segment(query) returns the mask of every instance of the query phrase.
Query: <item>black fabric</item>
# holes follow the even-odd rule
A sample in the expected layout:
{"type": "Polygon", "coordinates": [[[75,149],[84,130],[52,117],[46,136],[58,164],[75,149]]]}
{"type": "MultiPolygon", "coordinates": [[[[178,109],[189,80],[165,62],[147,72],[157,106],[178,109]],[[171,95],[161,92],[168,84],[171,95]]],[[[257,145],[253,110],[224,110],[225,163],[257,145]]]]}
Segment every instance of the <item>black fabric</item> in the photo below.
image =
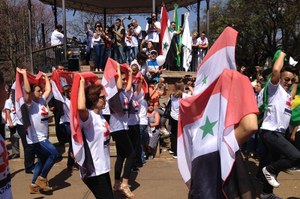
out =
{"type": "Polygon", "coordinates": [[[114,199],[112,189],[111,182],[110,178],[109,173],[106,173],[101,175],[90,177],[84,180],[84,182],[92,192],[94,195],[96,199],[114,199]]]}
{"type": "Polygon", "coordinates": [[[85,134],[83,130],[82,132],[82,135],[84,144],[83,144],[85,156],[84,162],[82,166],[80,166],[80,170],[83,181],[84,180],[89,176],[95,171],[95,169],[94,165],[93,160],[90,149],[86,140],[85,134]]]}
{"type": "Polygon", "coordinates": [[[163,117],[166,118],[170,118],[171,108],[171,99],[169,99],[167,106],[166,104],[165,110],[163,114],[163,117]]]}
{"type": "Polygon", "coordinates": [[[169,50],[167,54],[165,62],[165,66],[167,70],[173,70],[171,71],[178,70],[177,65],[177,58],[176,60],[177,54],[177,46],[176,48],[177,42],[177,37],[174,35],[172,38],[169,50]]]}
{"type": "Polygon", "coordinates": [[[250,177],[245,167],[244,161],[239,150],[236,153],[236,160],[233,166],[231,173],[222,187],[223,182],[221,178],[221,173],[220,156],[218,151],[210,153],[200,156],[194,159],[192,163],[191,181],[191,185],[189,195],[189,199],[223,199],[228,198],[232,199],[236,198],[247,199],[251,199],[255,198],[255,191],[250,177]],[[224,192],[226,195],[225,197],[224,192]]]}

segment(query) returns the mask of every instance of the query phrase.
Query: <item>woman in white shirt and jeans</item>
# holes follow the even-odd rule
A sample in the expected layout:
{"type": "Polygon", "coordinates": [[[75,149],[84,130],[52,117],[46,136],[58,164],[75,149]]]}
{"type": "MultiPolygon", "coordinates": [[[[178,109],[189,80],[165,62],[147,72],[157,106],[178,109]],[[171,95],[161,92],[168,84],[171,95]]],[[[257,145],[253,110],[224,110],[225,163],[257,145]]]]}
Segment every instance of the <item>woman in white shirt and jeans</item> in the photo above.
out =
{"type": "Polygon", "coordinates": [[[30,193],[40,193],[39,190],[42,189],[45,191],[50,191],[53,189],[48,184],[47,176],[52,167],[56,161],[59,154],[55,147],[48,139],[48,117],[47,100],[51,92],[50,82],[46,74],[43,74],[45,81],[45,90],[43,93],[40,85],[30,85],[27,77],[27,73],[25,69],[21,69],[17,68],[17,71],[23,75],[24,87],[25,92],[24,97],[25,102],[28,108],[28,115],[30,120],[31,126],[28,128],[26,137],[28,144],[32,144],[38,158],[38,160],[34,168],[32,182],[30,186],[30,193]]]}

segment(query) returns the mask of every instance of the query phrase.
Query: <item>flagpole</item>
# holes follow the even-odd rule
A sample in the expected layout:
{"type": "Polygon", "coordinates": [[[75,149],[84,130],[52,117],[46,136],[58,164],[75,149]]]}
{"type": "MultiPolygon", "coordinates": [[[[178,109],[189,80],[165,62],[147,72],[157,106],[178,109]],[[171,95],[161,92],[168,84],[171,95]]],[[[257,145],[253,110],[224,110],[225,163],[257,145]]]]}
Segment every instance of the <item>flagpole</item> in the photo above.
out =
{"type": "Polygon", "coordinates": [[[155,8],[156,4],[155,6],[155,0],[152,0],[152,12],[155,13],[155,8]]]}
{"type": "Polygon", "coordinates": [[[210,34],[209,36],[210,33],[209,32],[209,11],[210,7],[209,9],[210,5],[209,7],[210,1],[211,0],[206,0],[207,5],[206,16],[206,26],[207,24],[206,30],[206,34],[209,39],[210,34]]]}

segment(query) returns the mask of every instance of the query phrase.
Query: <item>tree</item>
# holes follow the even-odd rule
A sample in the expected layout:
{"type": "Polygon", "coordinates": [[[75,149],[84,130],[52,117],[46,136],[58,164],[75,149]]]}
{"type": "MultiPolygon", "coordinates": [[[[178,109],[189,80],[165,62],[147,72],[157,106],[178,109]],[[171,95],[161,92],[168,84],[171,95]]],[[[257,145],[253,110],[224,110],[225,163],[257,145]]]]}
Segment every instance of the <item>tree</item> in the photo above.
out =
{"type": "Polygon", "coordinates": [[[211,39],[215,39],[227,25],[232,25],[239,33],[236,56],[238,64],[251,66],[258,65],[263,65],[266,61],[266,59],[272,57],[274,53],[277,49],[282,49],[290,55],[297,58],[300,51],[299,42],[300,36],[296,29],[296,24],[299,23],[300,15],[298,11],[300,6],[300,0],[254,0],[250,1],[242,0],[229,0],[227,4],[223,6],[216,4],[216,6],[212,6],[211,13],[211,39]]]}

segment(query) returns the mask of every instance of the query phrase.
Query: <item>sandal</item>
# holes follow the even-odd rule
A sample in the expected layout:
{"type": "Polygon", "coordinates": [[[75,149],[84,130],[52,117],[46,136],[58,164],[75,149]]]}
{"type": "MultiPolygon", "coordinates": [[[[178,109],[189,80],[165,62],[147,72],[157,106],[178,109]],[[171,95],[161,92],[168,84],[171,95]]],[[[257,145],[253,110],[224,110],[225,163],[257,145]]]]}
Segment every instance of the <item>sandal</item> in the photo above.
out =
{"type": "Polygon", "coordinates": [[[117,183],[115,183],[113,187],[113,191],[121,191],[120,186],[121,188],[121,183],[119,182],[117,183]]]}
{"type": "Polygon", "coordinates": [[[121,184],[120,187],[120,189],[118,190],[122,191],[122,192],[126,197],[130,199],[134,198],[134,195],[131,191],[129,187],[129,185],[127,185],[121,184]]]}

